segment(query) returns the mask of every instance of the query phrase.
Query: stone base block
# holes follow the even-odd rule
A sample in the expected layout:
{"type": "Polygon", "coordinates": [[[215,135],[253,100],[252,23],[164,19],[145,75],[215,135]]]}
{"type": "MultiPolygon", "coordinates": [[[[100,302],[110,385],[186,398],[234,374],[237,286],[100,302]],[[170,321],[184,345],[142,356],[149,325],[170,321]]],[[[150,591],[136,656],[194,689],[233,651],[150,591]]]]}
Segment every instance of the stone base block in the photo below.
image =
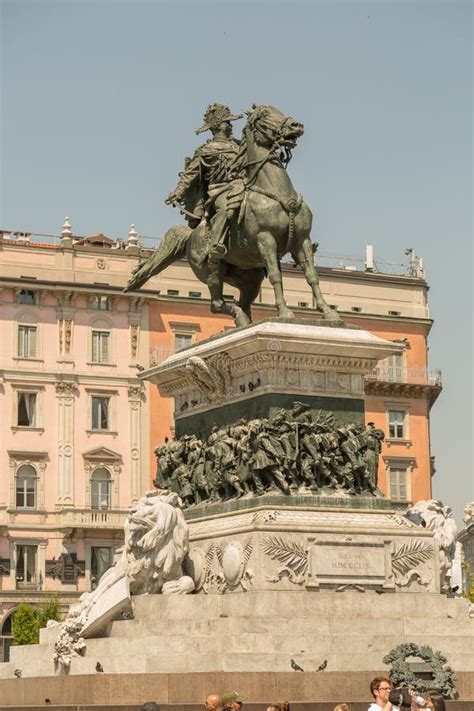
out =
{"type": "MultiPolygon", "coordinates": [[[[186,572],[193,577],[198,594],[267,590],[282,592],[356,589],[360,592],[376,590],[380,593],[439,592],[438,550],[432,532],[410,522],[384,500],[360,497],[355,504],[354,497],[347,499],[347,508],[341,509],[336,498],[332,507],[328,496],[323,506],[315,497],[307,499],[314,505],[305,504],[304,497],[288,497],[285,506],[262,505],[254,509],[255,499],[230,502],[228,510],[221,509],[222,513],[199,517],[199,506],[188,513],[190,549],[186,572]]],[[[209,504],[202,510],[209,511],[209,504]]]]}

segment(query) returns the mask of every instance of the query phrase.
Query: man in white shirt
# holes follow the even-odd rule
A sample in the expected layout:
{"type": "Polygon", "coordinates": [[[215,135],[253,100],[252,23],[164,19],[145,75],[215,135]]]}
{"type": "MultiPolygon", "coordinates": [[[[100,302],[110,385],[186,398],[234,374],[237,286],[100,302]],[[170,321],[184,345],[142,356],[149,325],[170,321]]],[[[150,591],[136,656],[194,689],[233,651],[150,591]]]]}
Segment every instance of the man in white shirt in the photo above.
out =
{"type": "Polygon", "coordinates": [[[368,711],[395,711],[398,707],[393,706],[389,700],[389,694],[392,689],[392,685],[389,679],[384,677],[377,677],[370,682],[370,691],[375,701],[370,704],[368,711]]]}

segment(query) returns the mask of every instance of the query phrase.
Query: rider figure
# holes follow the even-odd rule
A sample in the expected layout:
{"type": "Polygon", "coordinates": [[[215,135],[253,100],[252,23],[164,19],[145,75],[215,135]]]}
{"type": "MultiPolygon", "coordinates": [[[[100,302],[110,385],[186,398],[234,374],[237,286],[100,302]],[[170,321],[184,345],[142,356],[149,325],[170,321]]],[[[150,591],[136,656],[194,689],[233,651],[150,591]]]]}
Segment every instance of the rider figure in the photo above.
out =
{"type": "Polygon", "coordinates": [[[184,171],[180,175],[180,179],[174,191],[170,193],[166,201],[167,204],[181,203],[186,205],[197,219],[194,223],[190,221],[190,226],[195,227],[204,216],[210,227],[210,243],[208,253],[210,266],[218,264],[227,251],[225,244],[228,222],[233,214],[227,203],[227,194],[230,182],[236,177],[233,165],[240,148],[239,142],[233,138],[231,122],[240,119],[243,115],[232,115],[228,107],[220,104],[211,104],[205,112],[202,126],[196,130],[197,134],[210,130],[213,137],[196,150],[192,159],[186,159],[184,171]]]}

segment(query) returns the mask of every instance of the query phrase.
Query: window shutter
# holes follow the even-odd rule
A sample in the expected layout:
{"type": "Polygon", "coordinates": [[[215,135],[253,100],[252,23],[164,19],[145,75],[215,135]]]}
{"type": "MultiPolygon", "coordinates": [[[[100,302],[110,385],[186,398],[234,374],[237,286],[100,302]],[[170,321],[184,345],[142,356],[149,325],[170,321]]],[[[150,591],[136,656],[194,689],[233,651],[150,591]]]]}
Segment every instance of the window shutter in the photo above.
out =
{"type": "Polygon", "coordinates": [[[37,331],[36,327],[30,327],[28,328],[29,334],[29,346],[28,357],[33,358],[37,357],[36,356],[36,331],[37,331]]]}
{"type": "Polygon", "coordinates": [[[24,357],[25,351],[25,329],[23,326],[19,326],[18,329],[18,357],[24,357]]]}
{"type": "Polygon", "coordinates": [[[398,501],[407,501],[407,473],[406,469],[392,469],[390,472],[390,499],[398,501]]]}
{"type": "Polygon", "coordinates": [[[92,334],[92,362],[97,362],[98,360],[98,349],[99,337],[99,333],[93,331],[92,334]]]}
{"type": "Polygon", "coordinates": [[[102,345],[101,362],[109,362],[109,334],[107,333],[103,333],[102,336],[102,345]]]}

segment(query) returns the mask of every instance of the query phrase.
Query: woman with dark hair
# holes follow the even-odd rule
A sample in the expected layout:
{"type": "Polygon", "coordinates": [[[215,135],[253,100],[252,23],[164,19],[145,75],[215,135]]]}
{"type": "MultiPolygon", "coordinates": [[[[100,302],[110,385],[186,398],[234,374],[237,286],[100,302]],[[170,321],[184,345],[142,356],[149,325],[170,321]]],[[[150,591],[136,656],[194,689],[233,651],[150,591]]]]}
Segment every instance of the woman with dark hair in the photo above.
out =
{"type": "Polygon", "coordinates": [[[423,694],[427,701],[427,708],[433,711],[446,711],[445,701],[441,693],[434,691],[428,691],[423,694]]]}

